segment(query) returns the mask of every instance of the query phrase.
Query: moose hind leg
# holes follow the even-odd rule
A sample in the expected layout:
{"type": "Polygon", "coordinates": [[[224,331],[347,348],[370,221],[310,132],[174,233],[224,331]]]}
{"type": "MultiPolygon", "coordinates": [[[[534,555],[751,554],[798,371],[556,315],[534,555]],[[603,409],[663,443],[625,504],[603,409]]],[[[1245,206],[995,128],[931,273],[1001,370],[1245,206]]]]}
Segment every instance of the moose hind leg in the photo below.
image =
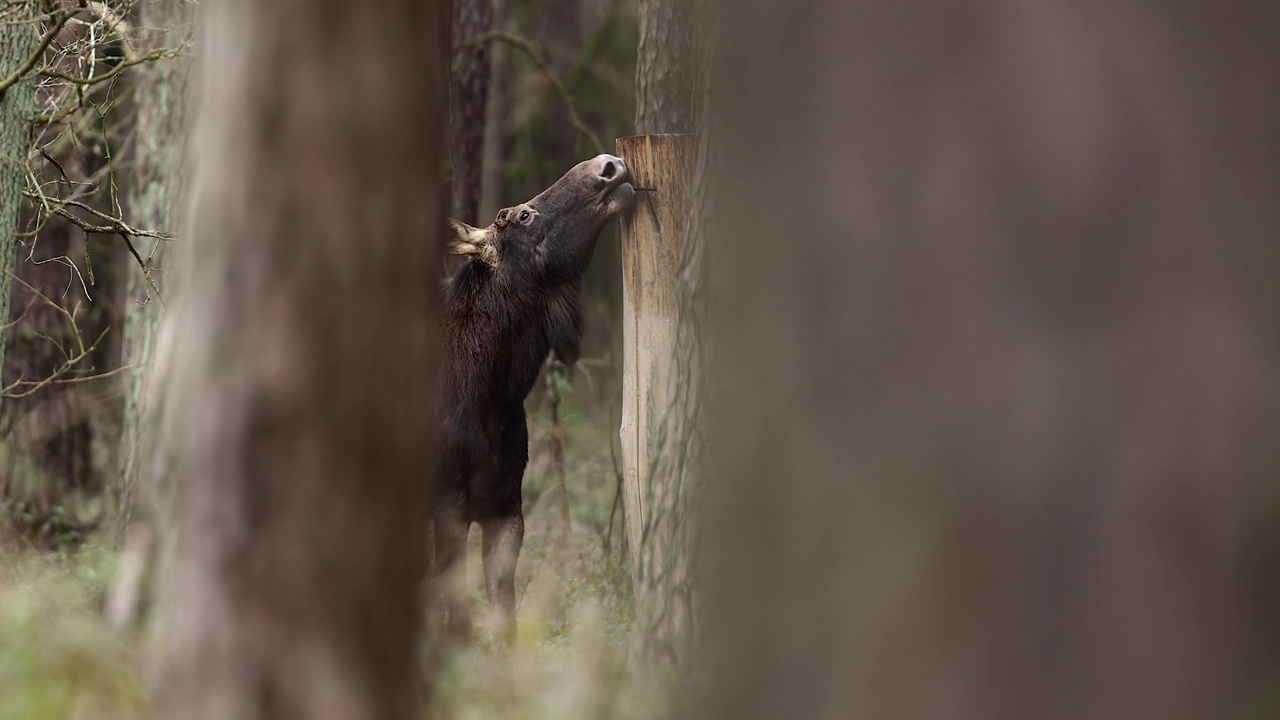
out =
{"type": "Polygon", "coordinates": [[[471,621],[466,579],[466,569],[465,554],[468,532],[470,524],[460,508],[446,508],[439,511],[434,519],[435,580],[444,600],[446,615],[446,625],[451,635],[465,642],[469,640],[471,631],[471,621]]]}
{"type": "Polygon", "coordinates": [[[518,510],[513,514],[481,521],[483,536],[483,564],[487,596],[496,621],[496,636],[499,641],[509,645],[515,641],[515,598],[514,589],[516,564],[523,540],[524,528],[522,513],[518,510]]]}

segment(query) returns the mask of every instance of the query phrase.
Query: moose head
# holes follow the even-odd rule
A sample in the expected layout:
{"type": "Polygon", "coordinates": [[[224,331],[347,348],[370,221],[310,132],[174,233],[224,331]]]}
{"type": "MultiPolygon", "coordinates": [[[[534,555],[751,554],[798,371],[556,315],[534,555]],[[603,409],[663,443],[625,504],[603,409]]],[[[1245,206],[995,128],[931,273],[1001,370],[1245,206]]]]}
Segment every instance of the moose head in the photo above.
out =
{"type": "Polygon", "coordinates": [[[475,258],[499,273],[513,272],[536,278],[571,280],[581,276],[589,263],[599,234],[604,225],[631,206],[635,194],[626,165],[616,156],[603,154],[575,166],[551,186],[528,202],[501,210],[489,227],[479,229],[456,220],[450,220],[452,237],[450,252],[475,258]]]}

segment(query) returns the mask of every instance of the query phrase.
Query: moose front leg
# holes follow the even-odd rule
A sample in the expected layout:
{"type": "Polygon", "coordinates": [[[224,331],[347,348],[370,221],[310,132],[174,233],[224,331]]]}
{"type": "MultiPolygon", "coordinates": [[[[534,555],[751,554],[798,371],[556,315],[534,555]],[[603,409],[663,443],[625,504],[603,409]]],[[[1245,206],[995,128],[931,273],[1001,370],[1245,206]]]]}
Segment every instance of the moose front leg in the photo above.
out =
{"type": "Polygon", "coordinates": [[[441,509],[434,518],[434,569],[436,585],[443,595],[446,613],[446,624],[451,635],[465,643],[470,637],[471,625],[469,599],[466,584],[466,572],[465,551],[470,524],[460,507],[447,507],[441,509]]]}
{"type": "Polygon", "coordinates": [[[518,508],[514,514],[481,521],[483,536],[483,568],[490,607],[495,616],[497,630],[495,634],[499,642],[509,645],[514,642],[516,633],[514,584],[516,564],[523,540],[524,528],[522,513],[518,508]]]}

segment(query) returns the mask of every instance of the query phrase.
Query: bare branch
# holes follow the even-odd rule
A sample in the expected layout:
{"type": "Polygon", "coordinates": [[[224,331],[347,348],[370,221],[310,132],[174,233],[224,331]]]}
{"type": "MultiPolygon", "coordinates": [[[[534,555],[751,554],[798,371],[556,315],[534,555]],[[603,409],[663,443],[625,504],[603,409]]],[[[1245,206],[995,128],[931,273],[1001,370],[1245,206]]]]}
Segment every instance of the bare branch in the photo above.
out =
{"type": "Polygon", "coordinates": [[[53,16],[53,22],[49,30],[42,38],[37,48],[30,57],[7,77],[0,81],[0,98],[12,86],[22,79],[34,68],[53,39],[66,23],[71,15],[64,13],[58,13],[53,16]]]}
{"type": "Polygon", "coordinates": [[[148,62],[176,57],[181,52],[181,48],[165,48],[163,49],[155,50],[133,59],[120,61],[113,69],[103,75],[84,77],[76,77],[50,69],[42,69],[38,72],[45,77],[57,79],[80,85],[89,86],[113,80],[126,69],[148,62]]]}

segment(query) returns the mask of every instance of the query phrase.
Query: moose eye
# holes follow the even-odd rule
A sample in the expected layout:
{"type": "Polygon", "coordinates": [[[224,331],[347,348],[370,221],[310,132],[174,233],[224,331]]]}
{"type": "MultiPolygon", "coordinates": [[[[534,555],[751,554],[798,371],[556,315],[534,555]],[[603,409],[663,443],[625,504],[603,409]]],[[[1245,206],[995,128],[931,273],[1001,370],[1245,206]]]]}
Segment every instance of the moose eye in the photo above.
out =
{"type": "Polygon", "coordinates": [[[531,214],[527,211],[522,211],[518,219],[522,222],[527,222],[531,214]]]}

